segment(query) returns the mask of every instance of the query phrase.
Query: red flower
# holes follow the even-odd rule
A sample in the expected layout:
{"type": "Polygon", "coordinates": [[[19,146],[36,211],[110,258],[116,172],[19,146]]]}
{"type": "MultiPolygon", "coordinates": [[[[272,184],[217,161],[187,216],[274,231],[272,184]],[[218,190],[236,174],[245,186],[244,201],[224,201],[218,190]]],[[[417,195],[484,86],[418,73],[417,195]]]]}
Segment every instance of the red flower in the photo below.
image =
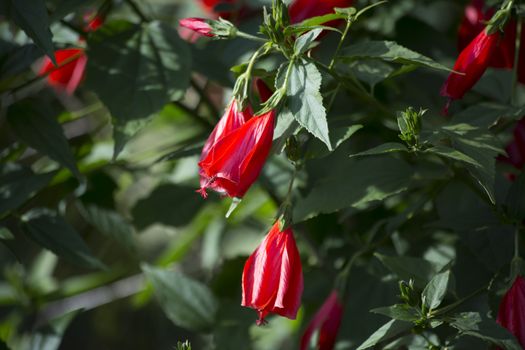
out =
{"type": "Polygon", "coordinates": [[[84,28],[84,31],[89,32],[93,32],[97,30],[103,25],[104,21],[104,19],[100,16],[95,14],[94,16],[90,14],[84,16],[84,21],[87,23],[84,28]]]}
{"type": "Polygon", "coordinates": [[[44,58],[43,64],[39,72],[39,75],[43,75],[47,74],[47,80],[48,84],[58,89],[64,90],[69,94],[73,94],[76,89],[84,77],[85,68],[87,63],[87,57],[82,49],[63,49],[55,51],[55,56],[58,67],[56,67],[48,57],[44,58]]]}
{"type": "Polygon", "coordinates": [[[451,73],[442,88],[441,95],[454,99],[460,99],[481,77],[487,68],[493,54],[497,48],[500,37],[499,31],[487,36],[485,29],[476,36],[476,37],[460,54],[454,66],[453,70],[464,74],[451,73]]]}
{"type": "Polygon", "coordinates": [[[301,339],[300,350],[305,350],[308,348],[312,335],[317,329],[319,332],[316,349],[321,350],[332,350],[334,347],[343,314],[343,306],[340,301],[337,291],[335,289],[326,300],[311,321],[301,339]]]}
{"type": "MultiPolygon", "coordinates": [[[[485,28],[485,24],[491,19],[495,12],[494,8],[485,9],[485,4],[483,0],[473,0],[465,9],[465,14],[459,29],[458,36],[458,50],[461,51],[485,28]]],[[[511,69],[513,67],[515,47],[516,29],[516,22],[512,20],[505,26],[504,34],[498,49],[494,53],[489,65],[490,67],[511,69]]]]}
{"type": "Polygon", "coordinates": [[[518,276],[515,280],[511,288],[507,292],[500,303],[497,321],[500,325],[506,328],[515,336],[522,347],[525,348],[525,278],[518,276]]]}
{"type": "Polygon", "coordinates": [[[209,37],[213,37],[214,35],[212,32],[212,27],[207,23],[206,19],[200,18],[184,18],[179,21],[179,25],[183,27],[187,28],[202,35],[209,37]]]}
{"type": "Polygon", "coordinates": [[[245,264],[242,279],[242,305],[257,310],[259,314],[257,325],[264,324],[267,313],[274,313],[295,320],[300,305],[303,288],[303,279],[301,262],[291,227],[281,232],[279,226],[279,222],[276,222],[261,244],[248,259],[245,264]]]}
{"type": "MultiPolygon", "coordinates": [[[[288,10],[289,12],[290,19],[292,23],[298,23],[308,18],[334,13],[334,7],[344,8],[349,7],[352,5],[353,0],[294,0],[290,5],[288,10]]],[[[338,21],[333,21],[328,23],[328,25],[332,25],[334,26],[338,24],[338,21]]]]}

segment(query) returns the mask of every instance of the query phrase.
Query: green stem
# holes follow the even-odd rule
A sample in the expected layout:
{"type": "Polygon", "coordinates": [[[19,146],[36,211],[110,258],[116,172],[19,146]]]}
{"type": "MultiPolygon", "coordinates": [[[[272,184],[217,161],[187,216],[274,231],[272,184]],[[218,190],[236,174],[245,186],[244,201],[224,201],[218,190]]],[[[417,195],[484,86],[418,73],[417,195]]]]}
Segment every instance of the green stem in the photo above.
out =
{"type": "Polygon", "coordinates": [[[520,17],[517,22],[516,34],[515,47],[515,52],[513,68],[512,90],[511,97],[511,106],[517,106],[517,102],[518,92],[517,88],[518,78],[518,67],[520,51],[521,39],[521,34],[523,21],[520,17]]]}
{"type": "Polygon", "coordinates": [[[125,1],[131,8],[135,14],[139,17],[142,22],[149,22],[150,20],[144,13],[140,8],[134,1],[135,0],[125,0],[125,1]]]}
{"type": "Polygon", "coordinates": [[[346,25],[339,42],[335,52],[328,67],[328,69],[332,69],[337,59],[339,52],[340,51],[345,40],[352,23],[352,22],[351,18],[347,18],[346,25]]]}
{"type": "Polygon", "coordinates": [[[249,40],[254,41],[266,43],[267,41],[266,39],[255,36],[244,32],[238,31],[237,30],[236,36],[249,40]]]}

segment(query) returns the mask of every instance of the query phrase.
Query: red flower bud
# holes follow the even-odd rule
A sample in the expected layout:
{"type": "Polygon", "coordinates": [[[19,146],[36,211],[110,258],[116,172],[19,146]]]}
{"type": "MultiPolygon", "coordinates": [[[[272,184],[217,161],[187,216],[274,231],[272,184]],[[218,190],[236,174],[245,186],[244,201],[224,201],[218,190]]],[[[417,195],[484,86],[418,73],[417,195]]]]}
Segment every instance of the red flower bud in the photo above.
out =
{"type": "Polygon", "coordinates": [[[183,27],[187,28],[202,35],[209,37],[213,37],[214,35],[212,32],[212,28],[208,23],[206,19],[200,18],[184,18],[179,21],[179,25],[183,27]]]}
{"type": "MultiPolygon", "coordinates": [[[[289,7],[289,13],[290,19],[292,23],[298,23],[306,19],[313,17],[334,13],[334,7],[344,8],[349,7],[352,5],[353,0],[294,0],[289,7]]],[[[337,26],[340,21],[333,21],[326,24],[332,26],[337,26]]]]}
{"type": "Polygon", "coordinates": [[[303,279],[301,262],[291,227],[281,232],[279,226],[279,222],[276,222],[260,245],[247,260],[244,269],[242,279],[242,305],[257,310],[259,314],[258,325],[264,324],[264,319],[268,313],[274,313],[295,320],[300,305],[303,288],[303,279]]]}
{"type": "Polygon", "coordinates": [[[93,32],[97,30],[103,25],[104,21],[103,17],[100,16],[95,14],[94,16],[90,15],[86,15],[84,18],[85,22],[87,23],[85,27],[84,26],[84,31],[89,32],[93,32]]]}
{"type": "Polygon", "coordinates": [[[499,31],[487,36],[485,29],[476,36],[476,37],[460,54],[454,66],[453,70],[464,74],[451,73],[442,88],[441,95],[454,99],[460,99],[481,77],[487,68],[494,52],[497,49],[500,37],[499,31]]]}
{"type": "Polygon", "coordinates": [[[511,288],[507,292],[500,303],[497,321],[500,325],[506,328],[515,336],[522,347],[525,348],[525,278],[518,276],[515,280],[511,288]]]}
{"type": "Polygon", "coordinates": [[[82,49],[64,49],[55,51],[55,57],[58,67],[54,65],[48,57],[45,57],[41,68],[38,75],[43,75],[47,74],[47,80],[48,84],[58,89],[64,90],[69,94],[73,94],[76,89],[84,77],[85,69],[87,62],[87,57],[82,49]]]}
{"type": "Polygon", "coordinates": [[[270,151],[272,143],[275,118],[275,112],[271,111],[255,118],[250,107],[240,112],[237,100],[233,100],[209,137],[203,149],[199,163],[201,180],[201,189],[197,191],[206,199],[206,189],[210,188],[229,197],[241,198],[257,178],[263,166],[270,151]]]}
{"type": "Polygon", "coordinates": [[[325,301],[313,318],[306,329],[301,339],[300,350],[306,350],[315,331],[319,331],[316,350],[332,350],[334,347],[338,331],[341,323],[343,312],[343,306],[340,301],[336,290],[334,290],[325,301]]]}

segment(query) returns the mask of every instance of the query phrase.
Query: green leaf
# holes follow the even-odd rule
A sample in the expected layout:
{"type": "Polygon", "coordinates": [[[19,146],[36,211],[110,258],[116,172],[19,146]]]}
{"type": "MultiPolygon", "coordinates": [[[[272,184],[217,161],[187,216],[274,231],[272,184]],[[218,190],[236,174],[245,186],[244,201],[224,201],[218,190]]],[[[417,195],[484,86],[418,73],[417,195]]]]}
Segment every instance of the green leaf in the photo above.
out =
{"type": "Polygon", "coordinates": [[[397,320],[412,322],[418,320],[421,316],[416,309],[408,305],[404,304],[395,304],[395,305],[373,309],[370,311],[373,313],[381,314],[397,320]]]}
{"type": "Polygon", "coordinates": [[[132,252],[136,250],[134,242],[134,233],[133,228],[130,223],[126,220],[117,212],[93,205],[83,205],[79,204],[78,206],[79,210],[86,221],[97,229],[101,233],[114,239],[132,252]]]}
{"type": "Polygon", "coordinates": [[[19,139],[41,153],[45,154],[70,170],[78,180],[82,177],[77,168],[75,159],[65,136],[62,128],[55,118],[52,111],[48,106],[37,101],[29,99],[10,106],[8,110],[7,119],[11,128],[19,139]]]}
{"type": "Polygon", "coordinates": [[[507,193],[505,200],[505,204],[508,215],[519,223],[525,219],[525,174],[521,172],[512,184],[507,193]]]}
{"type": "Polygon", "coordinates": [[[13,20],[33,41],[36,45],[42,49],[47,56],[49,56],[52,61],[55,62],[54,49],[52,41],[52,34],[49,28],[49,20],[47,8],[44,0],[7,0],[11,3],[7,5],[10,10],[9,15],[13,20]]]}
{"type": "Polygon", "coordinates": [[[350,157],[357,157],[375,155],[380,155],[393,152],[407,152],[408,148],[404,145],[400,143],[394,142],[387,142],[371,149],[365,151],[350,155],[350,157]]]}
{"type": "MultiPolygon", "coordinates": [[[[288,97],[287,102],[288,108],[298,123],[309,131],[313,135],[325,143],[330,151],[332,148],[329,136],[329,131],[326,116],[326,111],[323,105],[322,98],[320,91],[322,77],[315,64],[302,61],[293,63],[290,75],[286,93],[288,97]]],[[[284,77],[278,77],[277,80],[281,82],[284,77]]],[[[281,73],[286,70],[282,69],[281,73]]]]}
{"type": "Polygon", "coordinates": [[[412,323],[398,320],[391,320],[376,331],[364,342],[356,350],[361,350],[368,349],[373,347],[379,343],[386,343],[383,345],[388,345],[388,340],[393,339],[400,334],[409,331],[412,327],[412,323]]]}
{"type": "Polygon", "coordinates": [[[296,55],[300,55],[302,54],[311,48],[311,45],[321,33],[323,29],[315,29],[304,34],[297,38],[294,44],[294,51],[296,55]]]}
{"type": "Polygon", "coordinates": [[[214,296],[207,286],[186,276],[181,272],[173,270],[161,269],[150,266],[143,265],[142,269],[148,279],[152,284],[157,298],[167,316],[171,320],[177,325],[195,331],[210,331],[215,323],[218,304],[214,296]]]}
{"type": "Polygon", "coordinates": [[[294,211],[294,221],[301,221],[315,216],[320,213],[330,213],[346,207],[359,207],[376,201],[380,201],[393,195],[398,194],[408,189],[414,181],[410,178],[414,173],[411,166],[402,160],[385,157],[376,157],[345,162],[341,169],[333,170],[330,174],[316,182],[312,187],[311,191],[303,197],[298,199],[294,211]]]}
{"type": "Polygon", "coordinates": [[[22,218],[22,223],[21,228],[26,235],[38,244],[70,262],[82,266],[93,268],[103,268],[104,266],[99,260],[92,255],[88,247],[75,230],[60,216],[49,210],[40,208],[34,209],[27,213],[22,218]]]}
{"type": "MultiPolygon", "coordinates": [[[[336,150],[338,147],[346,141],[359,130],[364,126],[356,123],[356,125],[334,128],[330,130],[331,135],[332,150],[336,150]]],[[[330,154],[330,151],[328,151],[322,142],[317,139],[312,139],[309,143],[307,148],[305,152],[305,158],[319,158],[324,157],[330,154]]]]}
{"type": "Polygon", "coordinates": [[[395,62],[401,64],[423,66],[440,70],[450,71],[450,69],[436,62],[430,58],[413,51],[391,41],[366,41],[349,46],[342,51],[341,59],[348,62],[362,58],[377,58],[389,62],[395,62]]]}
{"type": "Polygon", "coordinates": [[[49,324],[34,332],[31,337],[29,349],[32,350],[55,350],[59,349],[64,334],[68,326],[73,320],[75,316],[79,314],[79,311],[73,311],[49,321],[49,324]]]}
{"type": "Polygon", "coordinates": [[[494,320],[486,318],[482,318],[478,312],[465,312],[455,315],[450,325],[458,330],[462,334],[478,338],[497,346],[507,350],[523,350],[517,342],[513,335],[509,331],[497,324],[494,320]]]}
{"type": "Polygon", "coordinates": [[[0,166],[0,216],[10,210],[16,209],[22,205],[39,191],[43,189],[51,180],[57,172],[51,172],[43,174],[35,174],[28,168],[12,163],[8,163],[0,166]]]}
{"type": "Polygon", "coordinates": [[[132,210],[132,216],[135,220],[134,223],[139,229],[143,229],[152,224],[159,223],[176,227],[184,226],[189,223],[200,209],[204,203],[203,199],[195,192],[195,188],[171,184],[166,184],[155,188],[151,194],[147,197],[138,201],[138,202],[132,210]]]}
{"type": "Polygon", "coordinates": [[[9,240],[14,239],[14,237],[12,233],[8,228],[4,227],[0,227],[0,239],[3,240],[9,240]]]}
{"type": "Polygon", "coordinates": [[[431,153],[450,159],[463,162],[472,165],[472,166],[481,168],[483,166],[467,155],[459,151],[452,148],[446,146],[442,146],[438,145],[425,150],[424,152],[431,153]]]}
{"type": "Polygon", "coordinates": [[[427,307],[431,310],[436,309],[441,303],[446,294],[449,283],[450,277],[450,271],[446,271],[438,274],[432,278],[425,288],[422,294],[422,299],[427,307]]]}
{"type": "Polygon", "coordinates": [[[108,108],[113,118],[115,143],[114,156],[116,158],[128,140],[149,121],[150,117],[170,101],[182,98],[188,85],[191,71],[190,53],[186,43],[179,38],[176,30],[155,20],[147,24],[137,25],[124,21],[114,21],[108,23],[89,37],[88,63],[86,78],[86,85],[91,88],[108,108]]]}
{"type": "Polygon", "coordinates": [[[382,262],[385,267],[397,275],[401,279],[407,281],[413,278],[416,287],[423,288],[439,270],[441,267],[427,260],[419,258],[404,256],[388,256],[376,253],[375,256],[382,262]]]}
{"type": "Polygon", "coordinates": [[[369,84],[372,88],[380,82],[390,77],[395,70],[390,64],[386,63],[381,60],[377,59],[362,59],[364,60],[352,61],[347,64],[349,65],[338,65],[337,68],[342,71],[341,74],[345,76],[345,71],[350,69],[356,78],[369,84]]]}

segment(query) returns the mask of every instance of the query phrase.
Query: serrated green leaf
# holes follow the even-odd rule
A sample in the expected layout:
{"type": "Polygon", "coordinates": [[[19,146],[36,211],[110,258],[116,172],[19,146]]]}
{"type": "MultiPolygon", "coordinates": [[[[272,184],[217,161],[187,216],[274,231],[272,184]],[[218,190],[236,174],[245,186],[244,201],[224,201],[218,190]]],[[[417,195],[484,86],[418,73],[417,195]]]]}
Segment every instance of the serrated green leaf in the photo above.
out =
{"type": "Polygon", "coordinates": [[[417,311],[417,310],[410,306],[405,304],[396,304],[391,306],[378,308],[370,310],[370,312],[379,314],[387,316],[394,319],[403,321],[412,322],[418,320],[421,316],[417,311]]]}
{"type": "Polygon", "coordinates": [[[391,339],[393,340],[396,336],[404,332],[409,331],[412,327],[412,323],[398,320],[391,320],[376,331],[364,342],[356,350],[361,350],[368,349],[373,347],[379,343],[386,342],[385,346],[388,345],[388,340],[391,339]]]}
{"type": "Polygon", "coordinates": [[[88,247],[83,240],[74,229],[60,216],[50,210],[39,208],[30,211],[23,216],[21,226],[22,230],[27,236],[40,245],[72,263],[82,266],[93,268],[103,268],[104,266],[99,260],[92,255],[88,247]]]}
{"type": "Polygon", "coordinates": [[[375,256],[382,262],[385,267],[397,275],[401,279],[407,281],[413,278],[416,287],[423,288],[440,269],[441,267],[427,260],[419,258],[404,256],[388,256],[376,253],[375,256]]]}
{"type": "Polygon", "coordinates": [[[443,146],[438,145],[425,150],[425,152],[430,153],[436,154],[436,155],[440,156],[454,160],[463,162],[472,165],[472,166],[482,168],[482,165],[467,155],[459,151],[449,147],[443,146]]]}
{"type": "Polygon", "coordinates": [[[412,167],[402,160],[385,157],[376,157],[345,162],[344,167],[337,171],[332,172],[326,177],[317,182],[310,192],[303,197],[298,199],[294,209],[294,221],[299,221],[316,216],[320,213],[330,213],[346,207],[359,207],[375,201],[380,201],[391,196],[402,192],[408,189],[413,181],[411,177],[414,173],[412,167]]]}
{"type": "Polygon", "coordinates": [[[35,174],[28,168],[12,163],[8,163],[0,166],[0,215],[17,208],[23,204],[35,194],[42,189],[49,183],[56,173],[57,172],[51,172],[43,174],[35,174]]]}
{"type": "Polygon", "coordinates": [[[93,205],[83,205],[79,204],[79,210],[84,218],[101,233],[114,239],[132,252],[135,252],[134,235],[134,230],[130,223],[124,219],[121,215],[116,212],[93,205]]]}
{"type": "Polygon", "coordinates": [[[435,275],[425,288],[422,294],[422,299],[427,307],[432,310],[438,307],[441,303],[446,294],[449,283],[450,277],[450,271],[446,271],[435,275]]]}
{"type": "Polygon", "coordinates": [[[33,41],[37,46],[41,48],[46,55],[55,63],[54,49],[52,39],[52,34],[49,28],[49,20],[47,8],[44,0],[8,0],[11,4],[7,6],[10,10],[9,15],[13,20],[33,41]]]}
{"type": "Polygon", "coordinates": [[[321,33],[323,29],[315,29],[304,34],[297,38],[294,44],[294,51],[296,55],[298,55],[302,54],[308,50],[309,48],[310,50],[311,45],[321,33]]]}
{"type": "MultiPolygon", "coordinates": [[[[290,75],[286,93],[288,97],[287,104],[289,110],[300,125],[307,129],[310,133],[324,142],[330,151],[332,148],[329,136],[329,131],[326,116],[326,111],[323,105],[322,98],[320,91],[322,77],[315,64],[302,61],[293,64],[290,75]]],[[[282,81],[283,77],[278,77],[277,80],[282,81]]]]}
{"type": "Polygon", "coordinates": [[[478,312],[464,312],[454,316],[450,325],[458,330],[462,334],[478,338],[497,346],[507,350],[522,350],[522,347],[518,343],[514,337],[509,331],[497,324],[494,320],[486,318],[482,318],[478,312]]]}
{"type": "Polygon", "coordinates": [[[518,222],[522,222],[525,218],[525,174],[521,173],[514,181],[508,191],[505,200],[505,204],[507,212],[510,217],[518,222]]]}
{"type": "Polygon", "coordinates": [[[55,118],[51,109],[35,100],[28,99],[10,106],[7,115],[7,119],[11,128],[19,139],[36,150],[48,156],[70,170],[78,180],[83,178],[76,166],[76,162],[62,128],[55,118]]]}
{"type": "Polygon", "coordinates": [[[356,157],[376,155],[380,155],[393,152],[407,152],[408,148],[404,145],[400,143],[394,142],[389,142],[380,145],[369,150],[350,155],[350,157],[356,157]]]}
{"type": "Polygon", "coordinates": [[[143,265],[142,269],[148,279],[152,284],[157,298],[167,316],[171,320],[177,325],[195,331],[210,331],[215,323],[218,306],[217,300],[207,286],[186,276],[181,272],[173,270],[161,269],[150,266],[143,265]]]}
{"type": "Polygon", "coordinates": [[[115,144],[114,157],[118,156],[127,141],[147,123],[152,115],[157,112],[166,104],[183,96],[188,85],[191,71],[190,53],[187,44],[179,38],[177,31],[166,25],[156,21],[141,25],[137,25],[124,21],[114,21],[105,24],[102,28],[89,36],[88,62],[86,78],[86,85],[91,88],[108,108],[113,118],[115,144]]]}
{"type": "Polygon", "coordinates": [[[430,58],[413,51],[391,41],[365,41],[357,44],[351,45],[343,50],[340,59],[349,62],[356,59],[365,58],[377,58],[389,62],[394,62],[407,65],[413,64],[414,65],[423,66],[440,70],[450,71],[450,69],[436,62],[430,58]]]}

